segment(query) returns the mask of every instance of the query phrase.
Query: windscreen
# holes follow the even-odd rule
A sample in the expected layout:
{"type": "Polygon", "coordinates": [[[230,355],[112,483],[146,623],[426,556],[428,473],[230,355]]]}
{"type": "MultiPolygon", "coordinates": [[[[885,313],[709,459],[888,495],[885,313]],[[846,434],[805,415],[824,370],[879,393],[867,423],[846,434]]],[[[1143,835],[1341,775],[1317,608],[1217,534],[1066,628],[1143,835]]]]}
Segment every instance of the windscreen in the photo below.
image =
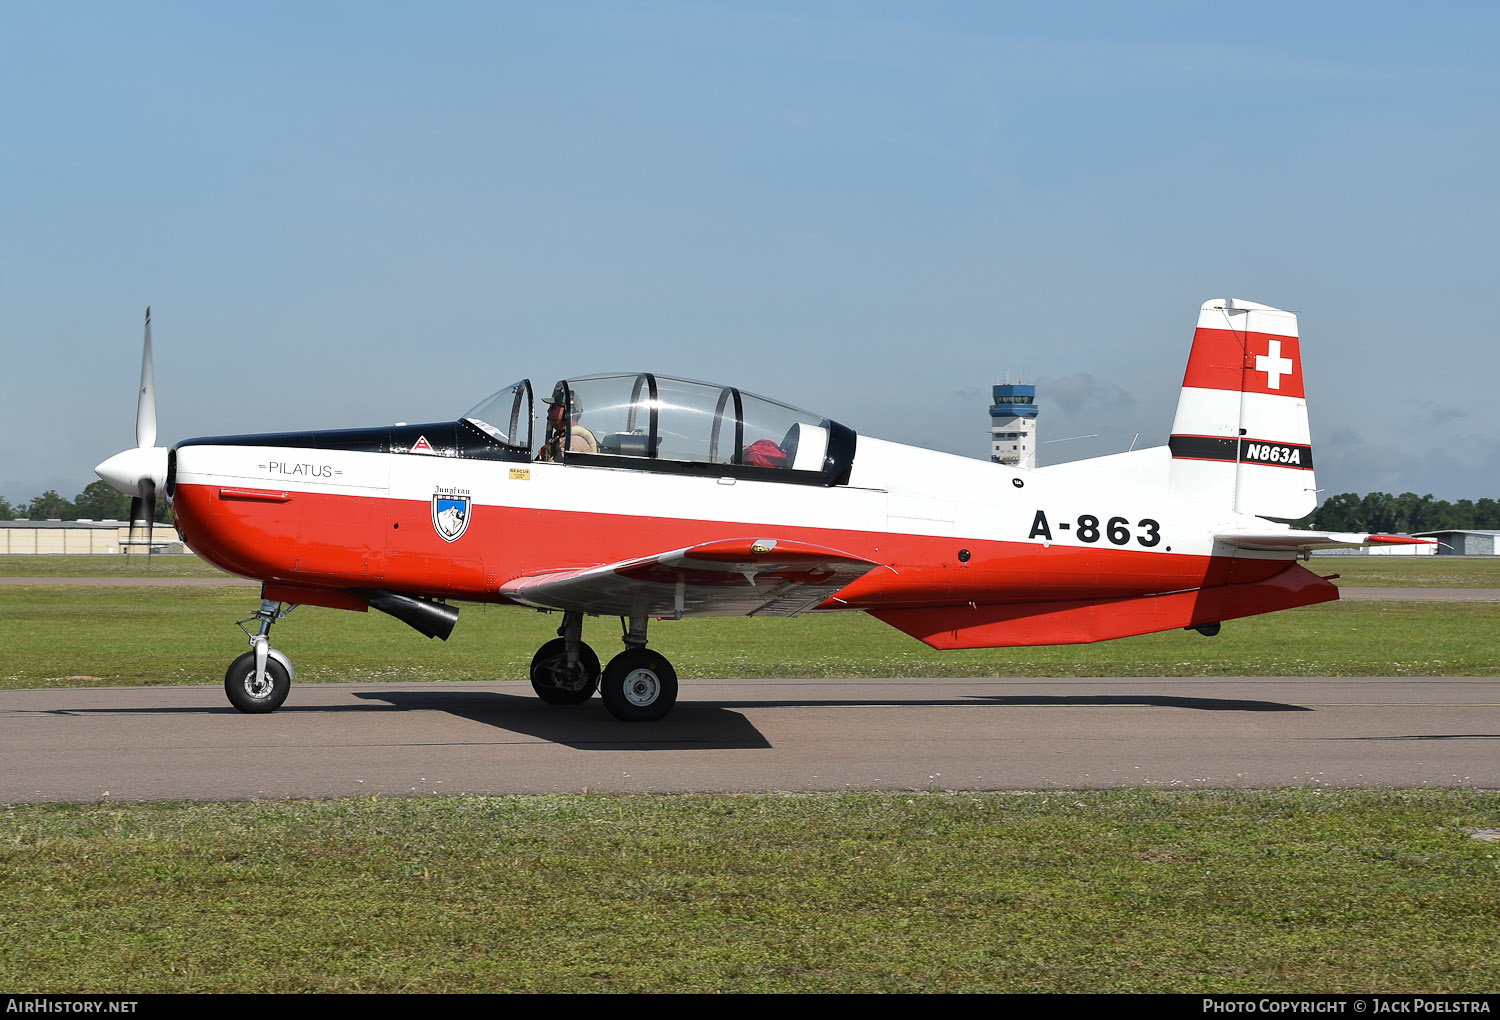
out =
{"type": "Polygon", "coordinates": [[[501,443],[529,451],[532,443],[532,392],[529,380],[522,380],[491,395],[461,416],[501,443]]]}

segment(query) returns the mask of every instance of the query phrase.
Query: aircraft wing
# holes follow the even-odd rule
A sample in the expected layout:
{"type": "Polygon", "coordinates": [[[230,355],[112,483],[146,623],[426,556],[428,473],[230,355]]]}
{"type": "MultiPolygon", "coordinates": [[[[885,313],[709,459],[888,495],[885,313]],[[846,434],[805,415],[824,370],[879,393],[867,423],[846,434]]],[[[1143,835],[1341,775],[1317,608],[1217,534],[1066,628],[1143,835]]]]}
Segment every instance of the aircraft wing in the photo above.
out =
{"type": "Polygon", "coordinates": [[[813,608],[877,566],[875,562],[832,549],[795,541],[745,538],[718,541],[594,567],[533,575],[514,579],[501,587],[500,593],[521,604],[539,608],[621,616],[640,615],[661,617],[751,615],[794,617],[813,608]]]}
{"type": "Polygon", "coordinates": [[[1382,545],[1434,544],[1432,540],[1399,535],[1327,532],[1296,530],[1277,530],[1262,532],[1240,531],[1219,532],[1214,537],[1216,541],[1240,549],[1263,551],[1283,551],[1382,545]]]}

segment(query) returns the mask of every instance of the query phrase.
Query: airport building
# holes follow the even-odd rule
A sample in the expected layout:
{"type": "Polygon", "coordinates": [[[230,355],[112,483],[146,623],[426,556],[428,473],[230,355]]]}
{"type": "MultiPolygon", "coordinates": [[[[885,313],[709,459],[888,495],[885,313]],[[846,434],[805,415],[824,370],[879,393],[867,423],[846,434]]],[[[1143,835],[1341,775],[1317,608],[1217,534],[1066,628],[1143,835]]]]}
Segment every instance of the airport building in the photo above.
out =
{"type": "Polygon", "coordinates": [[[1438,544],[1434,549],[1435,555],[1466,556],[1491,556],[1500,555],[1500,531],[1483,529],[1460,530],[1456,529],[1418,533],[1414,536],[1435,539],[1438,544]]]}
{"type": "MultiPolygon", "coordinates": [[[[11,520],[0,522],[0,555],[23,555],[112,554],[145,552],[146,547],[126,545],[130,530],[128,522],[113,520],[45,521],[11,520]]],[[[152,534],[152,551],[160,553],[186,551],[172,525],[156,524],[152,534]]]]}
{"type": "Polygon", "coordinates": [[[1037,420],[1036,387],[1032,385],[1006,382],[993,385],[992,394],[990,437],[992,462],[1019,468],[1029,469],[1037,467],[1037,420]]]}

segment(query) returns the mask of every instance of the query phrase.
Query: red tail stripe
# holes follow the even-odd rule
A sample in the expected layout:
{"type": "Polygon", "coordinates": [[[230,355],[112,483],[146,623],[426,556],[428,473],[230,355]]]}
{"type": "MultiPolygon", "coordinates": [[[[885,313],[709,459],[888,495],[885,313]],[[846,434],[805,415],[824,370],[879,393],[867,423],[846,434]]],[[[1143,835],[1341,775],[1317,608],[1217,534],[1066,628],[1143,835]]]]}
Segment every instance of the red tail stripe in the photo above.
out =
{"type": "Polygon", "coordinates": [[[1196,331],[1182,386],[1187,387],[1258,393],[1297,398],[1304,398],[1302,363],[1298,338],[1283,335],[1204,328],[1200,327],[1196,331]]]}

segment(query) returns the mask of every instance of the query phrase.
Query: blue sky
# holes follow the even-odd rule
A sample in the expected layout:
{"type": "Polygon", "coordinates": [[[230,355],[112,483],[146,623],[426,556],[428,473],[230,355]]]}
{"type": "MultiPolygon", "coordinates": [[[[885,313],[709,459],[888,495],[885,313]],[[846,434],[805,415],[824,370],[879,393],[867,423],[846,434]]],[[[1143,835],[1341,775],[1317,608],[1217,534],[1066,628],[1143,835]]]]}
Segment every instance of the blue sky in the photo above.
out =
{"type": "Polygon", "coordinates": [[[93,479],[91,466],[132,442],[142,309],[153,305],[161,441],[197,435],[449,419],[507,382],[634,368],[728,383],[834,416],[864,433],[984,458],[989,385],[1006,375],[1039,383],[1042,439],[1098,432],[1099,438],[1044,447],[1044,463],[1165,442],[1198,304],[1231,295],[1300,311],[1319,483],[1327,491],[1412,490],[1445,498],[1500,496],[1500,410],[1495,317],[1483,302],[1496,280],[1500,9],[1490,5],[839,3],[11,3],[0,10],[0,497],[23,499],[51,487],[70,497],[93,479]]]}

